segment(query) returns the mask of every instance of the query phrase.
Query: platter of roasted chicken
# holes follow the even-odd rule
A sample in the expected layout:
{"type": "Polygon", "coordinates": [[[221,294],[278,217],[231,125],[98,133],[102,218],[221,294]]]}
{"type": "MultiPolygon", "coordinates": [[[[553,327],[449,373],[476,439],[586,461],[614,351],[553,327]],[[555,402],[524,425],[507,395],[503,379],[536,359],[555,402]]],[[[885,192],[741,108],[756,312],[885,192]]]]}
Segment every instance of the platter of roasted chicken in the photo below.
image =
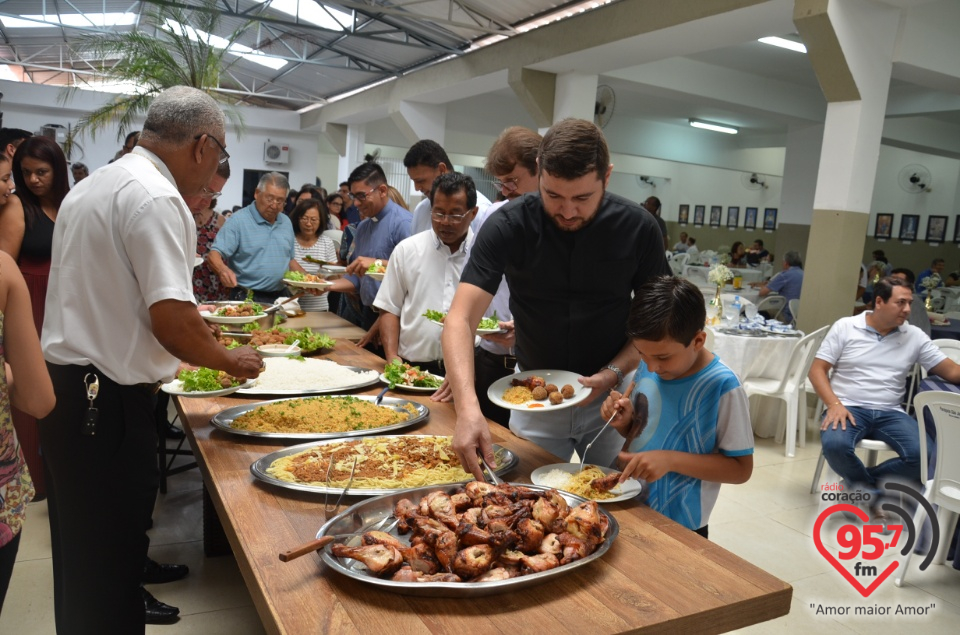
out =
{"type": "Polygon", "coordinates": [[[573,570],[603,556],[619,533],[617,521],[594,502],[547,487],[506,483],[495,485],[475,480],[461,486],[423,487],[372,498],[354,505],[322,526],[316,537],[336,536],[320,553],[322,561],[337,573],[401,594],[435,597],[472,597],[495,594],[535,585],[573,570]]]}

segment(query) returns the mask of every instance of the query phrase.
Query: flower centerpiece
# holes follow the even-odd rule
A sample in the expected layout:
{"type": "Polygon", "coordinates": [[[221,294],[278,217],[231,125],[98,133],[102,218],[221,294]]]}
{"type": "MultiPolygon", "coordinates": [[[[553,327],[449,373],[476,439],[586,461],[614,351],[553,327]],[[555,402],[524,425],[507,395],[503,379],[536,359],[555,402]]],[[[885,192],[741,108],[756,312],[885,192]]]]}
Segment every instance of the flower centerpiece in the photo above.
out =
{"type": "Polygon", "coordinates": [[[731,261],[731,257],[730,253],[726,250],[722,251],[718,257],[718,261],[720,265],[728,265],[731,261]]]}
{"type": "Polygon", "coordinates": [[[920,285],[925,289],[924,295],[926,296],[925,307],[928,311],[933,311],[932,300],[932,291],[940,286],[942,281],[940,275],[936,273],[932,273],[931,275],[924,278],[920,281],[920,285]]]}
{"type": "Polygon", "coordinates": [[[716,314],[712,319],[712,323],[718,323],[722,316],[723,310],[721,295],[722,289],[726,282],[733,279],[733,275],[729,268],[723,264],[719,264],[711,268],[708,274],[708,281],[716,286],[717,290],[715,296],[710,302],[710,306],[716,308],[716,314]]]}

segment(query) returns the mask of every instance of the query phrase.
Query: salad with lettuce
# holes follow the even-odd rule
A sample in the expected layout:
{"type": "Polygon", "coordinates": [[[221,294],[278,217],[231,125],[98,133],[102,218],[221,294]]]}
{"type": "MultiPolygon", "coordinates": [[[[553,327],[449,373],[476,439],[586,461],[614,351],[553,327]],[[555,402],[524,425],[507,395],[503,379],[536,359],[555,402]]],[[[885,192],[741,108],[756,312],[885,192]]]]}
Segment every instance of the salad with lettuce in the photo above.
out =
{"type": "Polygon", "coordinates": [[[393,362],[386,365],[384,371],[384,375],[388,382],[391,389],[398,385],[418,387],[438,388],[442,385],[443,379],[421,370],[416,366],[412,366],[395,358],[393,362]]]}
{"type": "MultiPolygon", "coordinates": [[[[480,330],[499,330],[499,318],[495,310],[492,316],[482,318],[479,323],[477,329],[480,330]]],[[[428,309],[422,315],[428,319],[433,321],[442,323],[444,321],[446,314],[439,311],[428,309]]]]}
{"type": "Polygon", "coordinates": [[[240,385],[240,380],[223,371],[202,367],[195,370],[183,370],[178,374],[178,378],[183,384],[183,390],[186,392],[211,392],[233,387],[240,385]]]}

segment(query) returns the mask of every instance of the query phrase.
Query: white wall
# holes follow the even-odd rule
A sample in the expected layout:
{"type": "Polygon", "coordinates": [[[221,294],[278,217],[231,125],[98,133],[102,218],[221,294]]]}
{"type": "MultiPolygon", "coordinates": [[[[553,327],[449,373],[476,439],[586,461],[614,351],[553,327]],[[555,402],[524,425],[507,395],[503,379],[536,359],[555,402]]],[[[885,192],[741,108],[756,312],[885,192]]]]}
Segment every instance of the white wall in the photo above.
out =
{"type": "MultiPolygon", "coordinates": [[[[313,183],[318,174],[327,186],[327,178],[332,183],[336,177],[336,170],[325,163],[325,175],[318,172],[318,134],[299,131],[299,115],[294,112],[240,106],[239,110],[243,117],[247,132],[240,139],[229,126],[226,137],[232,175],[225,188],[219,207],[223,209],[241,203],[243,169],[267,170],[274,169],[289,172],[292,186],[297,187],[308,182],[313,183]],[[279,141],[290,145],[290,162],[286,165],[268,165],[263,160],[263,145],[268,138],[275,142],[279,141]]],[[[54,87],[0,80],[0,90],[3,94],[2,107],[4,126],[20,128],[35,132],[44,124],[52,123],[75,126],[79,117],[106,102],[112,95],[90,91],[76,91],[73,98],[64,104],[60,104],[61,90],[54,87]]],[[[72,154],[70,159],[83,162],[92,170],[107,164],[123,143],[116,141],[116,128],[98,133],[95,139],[83,138],[79,140],[84,155],[72,154]]]]}

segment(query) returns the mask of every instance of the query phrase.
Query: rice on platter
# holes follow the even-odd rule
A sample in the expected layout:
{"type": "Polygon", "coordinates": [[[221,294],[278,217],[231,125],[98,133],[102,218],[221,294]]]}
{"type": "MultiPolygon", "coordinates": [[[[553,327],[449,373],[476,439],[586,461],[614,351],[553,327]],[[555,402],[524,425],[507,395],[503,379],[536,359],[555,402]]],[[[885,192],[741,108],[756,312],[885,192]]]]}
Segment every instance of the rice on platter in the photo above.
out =
{"type": "MultiPolygon", "coordinates": [[[[266,370],[259,375],[256,386],[257,390],[267,391],[274,390],[334,389],[354,384],[359,380],[366,378],[366,373],[359,374],[349,368],[328,360],[304,359],[281,357],[265,358],[266,370]]],[[[367,371],[374,379],[379,377],[379,372],[367,371]]]]}
{"type": "Polygon", "coordinates": [[[409,412],[399,412],[388,406],[380,406],[368,401],[349,396],[337,397],[318,397],[289,400],[263,405],[236,417],[230,426],[235,429],[262,432],[323,433],[332,432],[342,432],[380,428],[407,420],[418,412],[410,403],[406,407],[409,412]]]}

